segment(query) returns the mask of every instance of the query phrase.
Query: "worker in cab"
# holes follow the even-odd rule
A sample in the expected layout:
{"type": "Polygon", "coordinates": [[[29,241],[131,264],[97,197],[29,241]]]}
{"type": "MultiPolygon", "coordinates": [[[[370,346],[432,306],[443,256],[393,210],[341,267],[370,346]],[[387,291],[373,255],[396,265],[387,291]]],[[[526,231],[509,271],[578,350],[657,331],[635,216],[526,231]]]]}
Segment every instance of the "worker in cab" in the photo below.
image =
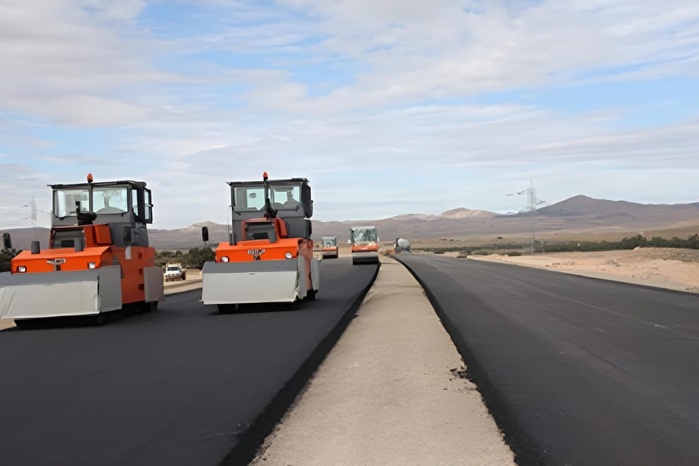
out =
{"type": "Polygon", "coordinates": [[[282,208],[286,210],[295,209],[299,206],[299,201],[297,200],[293,197],[293,193],[291,191],[287,191],[286,194],[287,196],[287,200],[282,204],[282,208]]]}

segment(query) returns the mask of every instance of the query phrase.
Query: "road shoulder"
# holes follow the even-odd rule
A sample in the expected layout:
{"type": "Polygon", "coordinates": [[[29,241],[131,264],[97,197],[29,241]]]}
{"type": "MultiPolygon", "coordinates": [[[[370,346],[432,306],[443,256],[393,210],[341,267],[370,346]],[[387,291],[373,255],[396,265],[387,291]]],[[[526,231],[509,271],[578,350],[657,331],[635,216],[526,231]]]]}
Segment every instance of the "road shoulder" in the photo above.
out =
{"type": "Polygon", "coordinates": [[[469,255],[468,259],[512,264],[595,278],[693,293],[699,293],[699,251],[656,248],[645,248],[633,250],[559,253],[512,256],[494,254],[486,256],[469,255]]]}

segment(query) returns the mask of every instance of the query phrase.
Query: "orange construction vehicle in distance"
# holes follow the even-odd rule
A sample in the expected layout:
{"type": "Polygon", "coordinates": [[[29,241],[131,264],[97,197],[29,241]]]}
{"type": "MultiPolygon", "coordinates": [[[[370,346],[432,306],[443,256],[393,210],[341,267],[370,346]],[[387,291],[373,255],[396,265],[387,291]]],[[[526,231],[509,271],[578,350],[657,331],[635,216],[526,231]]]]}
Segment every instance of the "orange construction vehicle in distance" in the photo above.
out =
{"type": "Polygon", "coordinates": [[[322,237],[322,255],[323,259],[328,258],[338,258],[339,254],[338,252],[339,250],[337,242],[337,236],[332,236],[330,237],[322,237]]]}
{"type": "Polygon", "coordinates": [[[41,318],[84,315],[93,315],[97,324],[104,321],[105,313],[120,309],[126,305],[138,306],[143,310],[154,310],[163,298],[163,271],[155,265],[155,249],[149,246],[146,224],[152,223],[152,206],[151,191],[146,188],[146,183],[131,180],[94,183],[90,173],[85,184],[51,185],[53,192],[53,217],[48,248],[42,250],[38,241],[33,242],[30,251],[23,251],[11,261],[11,272],[0,274],[0,318],[13,318],[19,327],[41,318]]]}
{"type": "Polygon", "coordinates": [[[354,227],[350,228],[350,237],[349,241],[351,248],[353,264],[379,264],[379,237],[375,226],[363,226],[361,227],[354,227]]]}

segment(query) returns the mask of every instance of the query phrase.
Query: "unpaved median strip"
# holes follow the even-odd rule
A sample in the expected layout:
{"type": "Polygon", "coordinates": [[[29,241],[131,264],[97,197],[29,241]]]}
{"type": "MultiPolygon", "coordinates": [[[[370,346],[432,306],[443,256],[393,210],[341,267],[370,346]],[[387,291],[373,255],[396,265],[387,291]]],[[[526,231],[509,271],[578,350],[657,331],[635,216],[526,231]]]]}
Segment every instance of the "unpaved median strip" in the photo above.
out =
{"type": "Polygon", "coordinates": [[[5,329],[14,328],[15,326],[14,320],[10,319],[1,319],[0,322],[0,331],[5,329]]]}
{"type": "Polygon", "coordinates": [[[370,465],[375,464],[514,465],[513,455],[487,410],[475,386],[460,376],[464,369],[460,356],[417,282],[404,267],[392,259],[382,258],[382,266],[374,286],[366,296],[358,314],[316,373],[294,406],[265,442],[253,465],[370,465]]]}
{"type": "Polygon", "coordinates": [[[165,283],[164,290],[165,295],[166,295],[199,289],[202,287],[202,278],[196,278],[196,279],[184,281],[176,282],[165,283]]]}

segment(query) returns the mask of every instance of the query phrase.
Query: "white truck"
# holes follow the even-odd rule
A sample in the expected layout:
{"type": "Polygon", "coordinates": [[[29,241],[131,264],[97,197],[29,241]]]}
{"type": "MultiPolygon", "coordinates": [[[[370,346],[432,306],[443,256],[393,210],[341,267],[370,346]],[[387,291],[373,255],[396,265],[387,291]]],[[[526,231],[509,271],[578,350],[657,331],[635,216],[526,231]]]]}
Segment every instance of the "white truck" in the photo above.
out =
{"type": "Polygon", "coordinates": [[[186,280],[186,269],[183,268],[181,264],[166,264],[164,275],[166,283],[168,281],[182,280],[182,281],[186,280]]]}

